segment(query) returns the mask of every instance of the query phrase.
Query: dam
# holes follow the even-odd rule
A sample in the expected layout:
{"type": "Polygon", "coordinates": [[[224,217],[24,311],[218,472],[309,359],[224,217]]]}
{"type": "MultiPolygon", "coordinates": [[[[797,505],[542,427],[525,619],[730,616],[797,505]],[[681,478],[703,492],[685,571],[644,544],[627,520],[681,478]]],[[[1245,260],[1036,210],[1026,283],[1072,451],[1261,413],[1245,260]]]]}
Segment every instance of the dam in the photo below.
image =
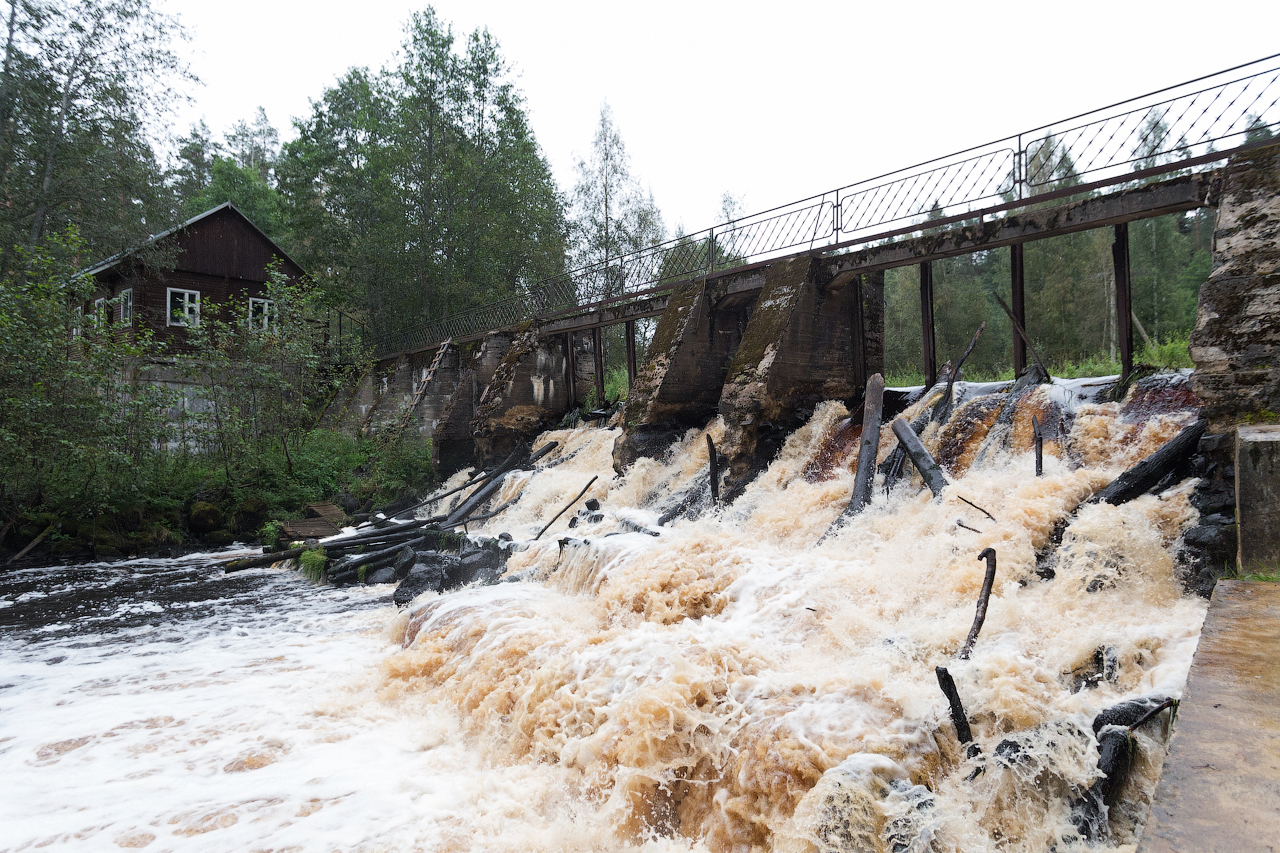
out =
{"type": "MultiPolygon", "coordinates": [[[[1275,670],[1255,647],[1238,656],[1240,673],[1268,688],[1231,682],[1232,642],[1275,643],[1273,601],[1245,581],[1220,581],[1227,560],[1264,570],[1272,559],[1266,421],[1277,410],[1280,293],[1275,242],[1280,229],[1280,145],[1243,143],[1134,178],[1007,201],[1006,214],[913,222],[901,240],[777,255],[675,278],[607,302],[400,340],[368,375],[328,407],[331,422],[373,432],[415,428],[434,437],[445,482],[422,505],[314,546],[328,552],[330,584],[312,585],[286,561],[239,572],[210,567],[232,553],[11,573],[3,577],[4,849],[927,851],[1266,849],[1269,813],[1234,837],[1206,811],[1207,789],[1231,790],[1242,813],[1270,788],[1265,707],[1275,670]],[[1132,328],[1118,328],[1121,373],[1053,379],[1035,352],[1031,335],[1012,347],[1011,380],[966,381],[965,352],[937,352],[930,263],[970,251],[1009,252],[1011,295],[1017,294],[1020,246],[1035,239],[1104,228],[1112,246],[1118,327],[1129,327],[1126,226],[1145,217],[1210,209],[1215,217],[1213,267],[1201,288],[1191,344],[1194,369],[1146,371],[1134,360],[1132,328]],[[885,388],[884,271],[918,267],[922,384],[885,388]],[[654,320],[643,360],[628,348],[631,381],[624,403],[581,411],[591,387],[602,388],[604,328],[654,320]],[[1215,702],[1236,716],[1235,743],[1254,747],[1212,750],[1215,702]],[[362,555],[382,552],[343,542],[394,543],[386,561],[354,567],[362,555]],[[1233,762],[1207,776],[1205,749],[1233,762]],[[411,578],[434,578],[412,596],[398,596],[411,578]],[[1189,816],[1210,825],[1196,837],[1179,827],[1189,816]],[[1264,494],[1238,514],[1237,495],[1264,494]]],[[[1012,298],[1008,323],[1027,328],[1027,306],[1012,298]]]]}

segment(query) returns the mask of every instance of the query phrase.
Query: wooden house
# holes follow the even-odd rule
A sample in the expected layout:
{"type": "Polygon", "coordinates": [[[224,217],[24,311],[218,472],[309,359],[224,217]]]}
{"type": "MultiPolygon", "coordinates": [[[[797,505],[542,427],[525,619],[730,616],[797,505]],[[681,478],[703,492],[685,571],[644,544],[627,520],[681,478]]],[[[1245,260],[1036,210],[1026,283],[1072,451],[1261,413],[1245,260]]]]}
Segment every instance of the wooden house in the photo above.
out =
{"type": "Polygon", "coordinates": [[[199,322],[202,311],[207,314],[213,304],[244,314],[255,326],[266,328],[273,314],[266,286],[272,261],[278,262],[288,278],[302,277],[303,269],[229,201],[150,239],[144,247],[109,258],[86,271],[95,279],[98,288],[91,302],[81,307],[86,317],[97,318],[132,329],[148,329],[171,350],[185,349],[187,328],[199,322]]]}

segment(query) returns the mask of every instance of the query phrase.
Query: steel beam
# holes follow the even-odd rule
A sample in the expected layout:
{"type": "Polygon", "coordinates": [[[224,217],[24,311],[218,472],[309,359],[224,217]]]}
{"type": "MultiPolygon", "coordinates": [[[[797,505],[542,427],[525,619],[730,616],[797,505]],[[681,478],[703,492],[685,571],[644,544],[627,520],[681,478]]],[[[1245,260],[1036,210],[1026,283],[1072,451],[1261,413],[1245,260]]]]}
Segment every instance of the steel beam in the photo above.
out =
{"type": "Polygon", "coordinates": [[[937,380],[934,303],[932,268],[931,262],[927,261],[920,264],[920,290],[923,357],[926,376],[926,386],[932,386],[937,380]]]}
{"type": "MultiPolygon", "coordinates": [[[[1011,308],[1016,321],[1026,330],[1025,294],[1025,265],[1023,244],[1015,243],[1010,246],[1011,286],[1011,308]]],[[[1025,342],[1020,335],[1013,333],[1013,356],[1015,376],[1020,376],[1026,367],[1027,350],[1025,342]]]]}
{"type": "Polygon", "coordinates": [[[1112,252],[1115,282],[1115,293],[1118,339],[1122,368],[1122,381],[1127,380],[1133,369],[1133,351],[1132,296],[1130,282],[1130,260],[1127,222],[1114,226],[1114,241],[1112,245],[1112,252]]]}
{"type": "Polygon", "coordinates": [[[626,360],[628,379],[628,392],[634,384],[637,372],[636,357],[635,320],[628,320],[625,324],[626,350],[626,360]]]}
{"type": "Polygon", "coordinates": [[[605,404],[605,388],[603,340],[602,326],[597,326],[592,329],[592,339],[595,374],[596,404],[598,408],[603,408],[605,404]]]}

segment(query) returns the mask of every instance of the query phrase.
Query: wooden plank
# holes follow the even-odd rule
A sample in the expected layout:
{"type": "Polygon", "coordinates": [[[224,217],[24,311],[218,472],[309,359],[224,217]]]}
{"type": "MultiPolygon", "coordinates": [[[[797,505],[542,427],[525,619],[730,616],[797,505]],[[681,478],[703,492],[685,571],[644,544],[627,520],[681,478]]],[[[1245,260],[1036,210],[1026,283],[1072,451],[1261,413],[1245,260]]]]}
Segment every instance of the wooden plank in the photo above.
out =
{"type": "Polygon", "coordinates": [[[1276,701],[1280,678],[1280,584],[1223,580],[1215,588],[1173,732],[1172,741],[1138,853],[1273,853],[1280,845],[1280,702],[1276,701]]]}
{"type": "Polygon", "coordinates": [[[321,518],[340,527],[345,523],[346,516],[343,510],[335,504],[324,502],[307,504],[304,509],[306,515],[310,518],[321,518]]]}
{"type": "Polygon", "coordinates": [[[340,532],[340,528],[323,518],[309,518],[309,519],[286,521],[281,523],[286,535],[291,540],[297,540],[311,538],[321,538],[334,535],[340,532]]]}

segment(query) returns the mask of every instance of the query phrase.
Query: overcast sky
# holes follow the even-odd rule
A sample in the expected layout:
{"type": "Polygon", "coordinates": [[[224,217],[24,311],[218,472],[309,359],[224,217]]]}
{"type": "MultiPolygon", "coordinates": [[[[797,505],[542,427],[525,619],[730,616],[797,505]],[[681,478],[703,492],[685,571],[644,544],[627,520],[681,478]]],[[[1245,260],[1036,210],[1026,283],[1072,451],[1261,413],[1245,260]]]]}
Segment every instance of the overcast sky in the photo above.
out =
{"type": "MultiPolygon", "coordinates": [[[[495,36],[526,98],[532,126],[562,188],[570,186],[575,155],[586,153],[602,103],[609,102],[631,158],[633,173],[650,188],[670,230],[682,223],[688,232],[715,224],[726,191],[741,199],[743,212],[757,211],[1280,51],[1280,3],[1275,0],[1199,2],[883,2],[718,2],[651,0],[641,3],[438,0],[434,8],[459,36],[484,26],[495,36]]],[[[425,4],[390,0],[335,3],[276,0],[155,0],[158,7],[179,15],[193,37],[186,49],[201,84],[178,117],[178,134],[202,117],[216,134],[262,105],[284,139],[292,138],[291,121],[351,66],[380,67],[394,58],[409,14],[425,4]]]]}

